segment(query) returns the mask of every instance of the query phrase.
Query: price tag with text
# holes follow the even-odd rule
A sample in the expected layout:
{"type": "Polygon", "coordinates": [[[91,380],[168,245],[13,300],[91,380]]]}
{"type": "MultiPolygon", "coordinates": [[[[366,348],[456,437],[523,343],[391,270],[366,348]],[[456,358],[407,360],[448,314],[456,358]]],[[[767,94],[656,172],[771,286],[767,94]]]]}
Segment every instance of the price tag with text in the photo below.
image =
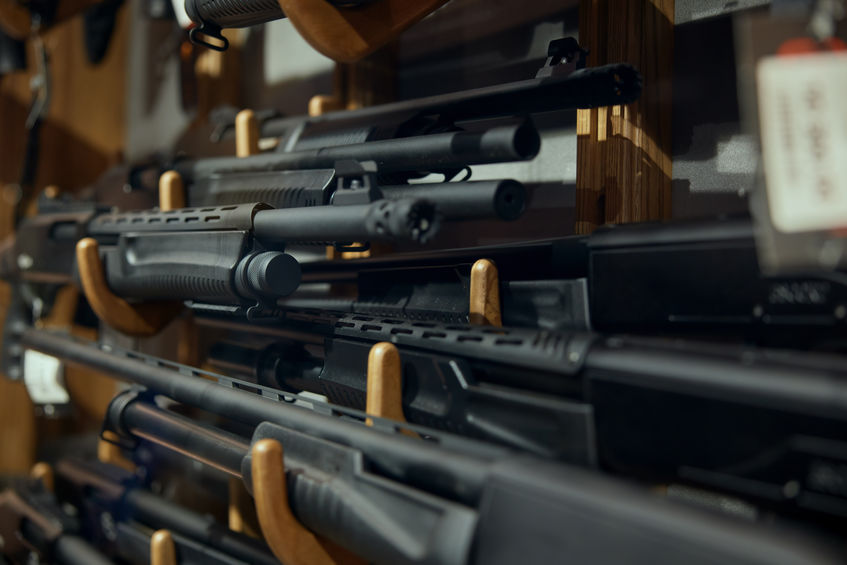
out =
{"type": "Polygon", "coordinates": [[[789,233],[847,228],[847,52],[830,52],[797,56],[764,58],[757,65],[759,115],[769,210],[772,222],[778,230],[789,233]]]}

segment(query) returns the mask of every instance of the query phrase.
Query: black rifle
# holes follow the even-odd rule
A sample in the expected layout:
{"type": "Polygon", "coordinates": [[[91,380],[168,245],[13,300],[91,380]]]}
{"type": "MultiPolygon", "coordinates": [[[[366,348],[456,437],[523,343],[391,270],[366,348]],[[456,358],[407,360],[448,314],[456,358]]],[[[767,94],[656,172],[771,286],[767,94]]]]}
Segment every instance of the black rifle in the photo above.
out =
{"type": "Polygon", "coordinates": [[[285,308],[308,308],[460,324],[468,319],[468,282],[471,265],[480,258],[490,258],[498,267],[504,325],[552,329],[593,329],[604,332],[660,333],[677,335],[681,333],[739,337],[756,342],[795,347],[843,345],[847,324],[847,275],[836,272],[799,273],[770,276],[759,268],[752,223],[747,219],[714,220],[708,221],[606,226],[589,235],[473,248],[406,253],[341,262],[321,261],[302,264],[304,283],[333,282],[357,283],[358,297],[341,299],[318,293],[300,292],[278,303],[285,308]]]}
{"type": "Polygon", "coordinates": [[[189,200],[193,206],[215,206],[253,202],[265,202],[277,208],[293,208],[337,204],[352,198],[367,201],[379,198],[394,200],[409,198],[421,198],[437,203],[439,213],[447,220],[462,220],[476,218],[495,218],[503,220],[515,220],[521,216],[526,206],[526,190],[521,183],[510,179],[487,181],[431,183],[379,186],[376,177],[376,167],[367,162],[363,164],[355,162],[337,163],[335,169],[254,173],[213,174],[189,186],[189,200]],[[360,174],[352,173],[351,169],[358,169],[360,174]]]}
{"type": "Polygon", "coordinates": [[[821,354],[645,338],[603,337],[584,332],[563,333],[534,330],[448,325],[355,315],[334,315],[290,311],[281,316],[279,325],[257,328],[222,317],[198,317],[198,324],[243,332],[211,349],[210,362],[277,391],[307,391],[324,395],[331,403],[363,410],[365,406],[367,358],[373,344],[390,341],[398,347],[403,366],[403,411],[409,422],[504,444],[536,455],[591,466],[651,481],[689,483],[744,497],[785,513],[799,513],[823,522],[842,520],[847,516],[847,493],[835,486],[847,478],[847,410],[847,373],[842,358],[821,354]]]}
{"type": "Polygon", "coordinates": [[[0,555],[18,565],[32,563],[31,553],[49,562],[64,565],[110,565],[112,562],[80,536],[80,526],[76,518],[66,513],[58,504],[52,493],[48,491],[40,481],[30,480],[24,481],[15,489],[8,489],[0,494],[0,537],[3,541],[0,551],[0,555]]]}
{"type": "Polygon", "coordinates": [[[525,195],[521,186],[513,181],[458,183],[413,187],[402,183],[423,172],[436,172],[451,176],[473,164],[532,158],[538,151],[540,139],[533,125],[525,119],[516,124],[467,126],[468,121],[566,108],[589,103],[626,102],[638,97],[641,78],[627,65],[573,72],[574,62],[561,62],[556,50],[579,47],[562,40],[550,45],[554,52],[542,73],[546,78],[453,95],[300,121],[297,139],[288,136],[284,152],[258,155],[241,159],[208,159],[177,164],[189,189],[190,208],[182,211],[92,215],[85,212],[37,218],[23,222],[15,244],[4,252],[1,277],[44,286],[34,291],[43,311],[49,310],[51,286],[72,281],[75,241],[90,234],[99,240],[103,250],[109,285],[114,293],[135,300],[178,299],[251,307],[262,302],[270,306],[298,286],[299,268],[283,248],[287,242],[334,242],[346,250],[350,243],[398,239],[425,241],[438,230],[438,218],[430,204],[407,198],[422,194],[442,200],[446,217],[475,217],[492,214],[507,220],[518,216],[524,208],[525,195]],[[247,200],[267,202],[279,209],[266,210],[257,205],[229,209],[227,205],[247,200]],[[284,210],[291,206],[309,206],[303,210],[284,210]],[[400,186],[385,182],[387,175],[400,186]]]}
{"type": "Polygon", "coordinates": [[[217,522],[211,517],[198,514],[151,493],[135,475],[118,467],[94,461],[63,459],[56,465],[56,488],[59,498],[78,509],[86,537],[101,547],[108,547],[111,554],[139,565],[149,564],[150,537],[153,531],[166,528],[172,536],[182,565],[202,563],[276,565],[277,561],[263,542],[233,531],[217,522]],[[104,523],[110,524],[109,531],[104,531],[104,523]]]}
{"type": "Polygon", "coordinates": [[[240,304],[252,315],[260,304],[274,305],[277,299],[294,291],[300,283],[300,264],[284,250],[290,242],[333,245],[345,250],[353,242],[406,240],[424,242],[439,229],[440,219],[433,204],[427,200],[406,198],[345,205],[317,206],[301,210],[275,209],[262,203],[184,209],[167,211],[149,210],[120,213],[92,210],[93,206],[79,206],[82,210],[43,214],[22,221],[14,237],[5,241],[0,255],[0,279],[13,282],[11,303],[4,324],[2,369],[13,380],[20,376],[20,352],[15,339],[22,329],[49,310],[56,291],[61,285],[76,284],[76,242],[90,236],[98,242],[108,286],[114,294],[132,300],[187,300],[220,304],[240,304]]]}
{"type": "Polygon", "coordinates": [[[429,201],[405,199],[391,201],[383,199],[370,203],[345,206],[321,206],[300,210],[274,209],[264,203],[164,211],[153,210],[118,213],[81,213],[38,216],[25,222],[17,233],[14,244],[6,247],[2,262],[2,278],[56,284],[72,282],[75,244],[83,237],[94,237],[103,249],[107,280],[112,291],[123,297],[146,300],[167,299],[208,301],[218,303],[274,302],[278,297],[290,294],[300,282],[300,268],[295,259],[284,253],[287,242],[331,243],[336,242],[409,240],[424,242],[438,229],[438,218],[434,207],[429,201]]]}
{"type": "MultiPolygon", "coordinates": [[[[451,179],[471,165],[531,159],[539,151],[539,137],[532,124],[524,118],[530,114],[628,103],[638,99],[641,89],[641,77],[632,66],[625,64],[583,69],[582,51],[574,39],[565,38],[550,42],[547,62],[533,79],[432,97],[382,105],[351,111],[328,113],[317,117],[269,118],[260,125],[262,136],[279,138],[278,151],[246,158],[217,158],[178,162],[175,168],[188,184],[210,182],[211,175],[240,173],[246,174],[297,169],[333,169],[339,161],[375,161],[382,185],[405,184],[407,180],[428,173],[439,173],[451,179]]],[[[276,183],[277,190],[316,186],[299,174],[274,180],[264,177],[263,183],[276,183]]],[[[207,189],[201,188],[191,193],[197,198],[207,189]]],[[[282,207],[278,202],[269,201],[273,206],[282,207]]]]}
{"type": "MultiPolygon", "coordinates": [[[[218,157],[195,160],[178,161],[174,168],[186,182],[193,183],[215,174],[253,173],[301,170],[318,170],[334,168],[337,163],[347,161],[374,161],[381,174],[401,173],[405,176],[418,176],[419,172],[460,171],[470,165],[529,160],[536,156],[540,147],[539,133],[529,121],[516,124],[495,126],[478,131],[451,131],[391,139],[376,140],[344,145],[313,145],[309,148],[283,152],[262,153],[246,157],[218,157]]],[[[285,177],[279,180],[284,185],[285,177]]]]}
{"type": "MultiPolygon", "coordinates": [[[[632,66],[624,63],[588,68],[584,68],[583,51],[573,38],[563,38],[550,41],[547,60],[535,78],[481,88],[369,107],[351,111],[331,112],[308,118],[267,118],[261,125],[262,136],[281,138],[280,151],[305,151],[324,147],[355,146],[368,142],[408,138],[484,126],[474,125],[470,122],[484,123],[495,118],[511,118],[547,112],[622,104],[635,101],[641,93],[641,76],[632,66]]],[[[430,164],[418,161],[418,166],[433,172],[430,164]]]]}
{"type": "MultiPolygon", "coordinates": [[[[376,563],[408,564],[413,563],[552,563],[566,555],[575,562],[617,563],[625,559],[638,563],[835,563],[835,557],[822,547],[773,530],[671,504],[597,474],[505,451],[455,436],[437,436],[424,428],[409,427],[432,438],[428,442],[397,433],[398,424],[376,418],[376,428],[363,425],[364,414],[341,410],[325,405],[314,411],[279,402],[286,395],[263,387],[239,391],[250,384],[203,372],[219,382],[197,378],[198,371],[111,348],[108,353],[96,345],[37,330],[26,331],[24,345],[71,363],[111,374],[146,387],[149,394],[165,394],[172,399],[256,428],[252,440],[278,439],[284,447],[289,497],[297,518],[309,529],[376,563]]],[[[207,462],[252,485],[249,439],[203,425],[159,407],[131,391],[116,398],[109,410],[109,426],[125,438],[141,437],[207,462]]]]}

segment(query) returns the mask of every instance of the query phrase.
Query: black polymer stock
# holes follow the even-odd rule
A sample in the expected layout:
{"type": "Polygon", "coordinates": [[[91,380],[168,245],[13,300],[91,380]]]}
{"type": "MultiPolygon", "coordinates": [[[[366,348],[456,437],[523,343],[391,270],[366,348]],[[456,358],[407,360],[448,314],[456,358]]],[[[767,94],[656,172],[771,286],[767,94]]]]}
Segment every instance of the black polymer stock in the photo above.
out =
{"type": "Polygon", "coordinates": [[[229,341],[212,349],[210,362],[265,386],[284,391],[308,391],[326,396],[331,403],[363,410],[365,405],[367,356],[375,343],[392,341],[399,350],[403,371],[403,411],[408,422],[501,444],[525,452],[657,482],[687,483],[747,499],[763,506],[833,524],[847,516],[847,496],[837,485],[844,481],[847,447],[847,371],[839,357],[820,354],[646,338],[602,337],[585,332],[564,332],[451,325],[363,316],[289,311],[280,315],[279,323],[258,328],[223,317],[198,316],[198,324],[236,331],[229,341]]]}
{"type": "Polygon", "coordinates": [[[146,394],[127,393],[116,398],[109,410],[109,427],[126,438],[140,437],[178,451],[242,478],[251,489],[249,439],[202,425],[148,402],[147,394],[158,394],[256,428],[251,441],[274,438],[284,445],[289,501],[299,521],[308,528],[375,563],[481,564],[558,562],[564,555],[575,562],[691,563],[837,563],[825,546],[790,534],[673,504],[599,475],[412,426],[412,430],[429,435],[429,441],[398,434],[397,424],[376,418],[375,428],[363,425],[364,414],[322,405],[311,410],[281,402],[283,394],[244,383],[136,354],[98,346],[40,330],[26,330],[24,345],[68,362],[114,375],[148,388],[146,394]],[[202,374],[218,381],[196,378],[202,374]]]}
{"type": "Polygon", "coordinates": [[[143,565],[150,563],[150,539],[153,531],[166,528],[171,534],[183,565],[211,563],[224,565],[249,563],[259,565],[274,565],[279,563],[263,542],[231,530],[207,515],[200,515],[162,498],[145,489],[137,477],[128,471],[97,461],[86,461],[75,459],[62,459],[56,466],[56,488],[59,498],[77,508],[87,538],[96,542],[98,546],[107,546],[111,553],[134,564],[143,565]],[[103,532],[104,512],[113,518],[114,528],[103,532]]]}

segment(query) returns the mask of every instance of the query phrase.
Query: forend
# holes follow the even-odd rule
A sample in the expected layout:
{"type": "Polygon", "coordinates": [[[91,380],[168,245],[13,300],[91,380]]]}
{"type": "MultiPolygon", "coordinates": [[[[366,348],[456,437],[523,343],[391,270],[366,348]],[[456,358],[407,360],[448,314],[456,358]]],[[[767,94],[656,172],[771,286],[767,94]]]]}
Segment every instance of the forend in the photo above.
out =
{"type": "Polygon", "coordinates": [[[88,227],[92,235],[132,232],[223,230],[248,230],[252,228],[254,216],[258,211],[272,209],[269,205],[261,203],[196,208],[186,208],[166,211],[154,210],[143,210],[103,214],[95,218],[88,227]]]}

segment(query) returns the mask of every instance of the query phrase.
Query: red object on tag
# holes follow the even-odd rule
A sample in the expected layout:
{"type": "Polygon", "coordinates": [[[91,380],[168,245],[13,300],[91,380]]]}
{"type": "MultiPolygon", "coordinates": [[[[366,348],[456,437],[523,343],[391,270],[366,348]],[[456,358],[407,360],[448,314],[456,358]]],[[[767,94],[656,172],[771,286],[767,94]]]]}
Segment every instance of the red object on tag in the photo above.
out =
{"type": "Polygon", "coordinates": [[[777,51],[777,55],[782,56],[813,54],[831,51],[847,51],[847,43],[839,38],[829,38],[821,42],[808,37],[801,38],[793,38],[784,42],[777,51]]]}

